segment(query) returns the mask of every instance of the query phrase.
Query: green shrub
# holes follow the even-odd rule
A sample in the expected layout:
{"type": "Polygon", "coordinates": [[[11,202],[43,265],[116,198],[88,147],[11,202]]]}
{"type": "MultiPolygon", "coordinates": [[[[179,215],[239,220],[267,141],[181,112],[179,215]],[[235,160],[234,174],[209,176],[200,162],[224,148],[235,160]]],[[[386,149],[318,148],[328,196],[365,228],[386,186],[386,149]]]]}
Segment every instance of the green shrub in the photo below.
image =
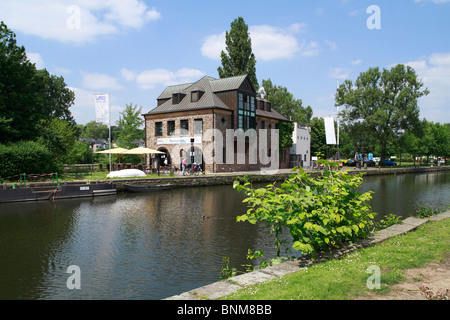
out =
{"type": "Polygon", "coordinates": [[[263,220],[270,229],[275,238],[275,245],[278,255],[280,254],[280,247],[284,242],[279,237],[284,229],[288,229],[293,241],[293,249],[300,251],[304,254],[313,254],[318,251],[338,246],[343,242],[351,242],[358,238],[367,236],[373,229],[374,225],[373,220],[375,214],[367,202],[371,199],[371,191],[363,194],[355,190],[362,184],[362,174],[351,175],[346,171],[340,171],[330,170],[331,163],[323,161],[328,168],[319,177],[313,177],[301,169],[278,187],[274,183],[265,188],[253,189],[250,183],[241,185],[239,181],[235,181],[234,188],[245,193],[247,197],[244,201],[249,207],[247,213],[238,217],[236,221],[247,221],[254,224],[263,220]]]}
{"type": "Polygon", "coordinates": [[[43,173],[62,172],[62,168],[56,161],[49,150],[44,146],[36,142],[26,141],[23,141],[4,145],[0,145],[0,177],[6,177],[23,173],[32,174],[43,173]]]}

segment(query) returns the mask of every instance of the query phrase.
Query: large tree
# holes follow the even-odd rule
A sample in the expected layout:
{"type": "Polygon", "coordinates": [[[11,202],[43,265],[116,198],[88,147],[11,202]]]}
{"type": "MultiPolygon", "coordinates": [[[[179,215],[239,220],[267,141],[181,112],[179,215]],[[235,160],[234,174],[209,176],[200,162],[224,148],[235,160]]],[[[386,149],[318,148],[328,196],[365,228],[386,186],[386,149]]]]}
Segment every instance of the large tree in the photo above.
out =
{"type": "Polygon", "coordinates": [[[273,108],[288,119],[301,125],[309,125],[311,121],[313,114],[313,109],[309,106],[305,108],[302,104],[303,103],[301,99],[295,99],[292,93],[290,93],[286,87],[274,85],[270,79],[262,81],[262,86],[267,94],[265,98],[270,101],[273,108]]]}
{"type": "Polygon", "coordinates": [[[281,121],[276,128],[280,130],[280,145],[279,143],[280,152],[283,152],[287,147],[291,147],[293,144],[292,136],[294,129],[294,121],[302,125],[309,125],[312,117],[313,111],[309,105],[306,109],[302,105],[302,100],[294,98],[293,94],[288,91],[285,87],[274,85],[270,79],[261,81],[266,95],[265,98],[270,101],[272,108],[293,122],[287,122],[281,121]]]}
{"type": "Polygon", "coordinates": [[[379,68],[371,68],[366,72],[361,73],[353,85],[352,80],[347,80],[338,88],[336,96],[336,105],[341,106],[345,106],[343,113],[343,118],[348,124],[360,122],[379,142],[381,147],[381,160],[383,161],[386,157],[386,150],[389,143],[396,140],[402,131],[414,131],[416,127],[420,127],[419,110],[417,99],[429,93],[428,89],[422,90],[424,85],[418,78],[415,71],[412,67],[399,64],[389,70],[385,69],[381,72],[379,68]]]}
{"type": "Polygon", "coordinates": [[[143,139],[145,136],[144,131],[142,127],[144,120],[141,116],[142,107],[138,108],[138,106],[130,103],[123,112],[120,113],[120,119],[116,122],[120,132],[118,138],[120,144],[127,148],[132,147],[136,147],[135,141],[139,139],[143,139]]]}
{"type": "Polygon", "coordinates": [[[224,78],[248,74],[250,79],[256,91],[259,87],[256,75],[256,58],[252,51],[252,44],[247,25],[242,17],[239,17],[231,23],[231,30],[226,32],[226,53],[222,50],[221,55],[222,67],[218,68],[219,77],[224,78]]]}
{"type": "Polygon", "coordinates": [[[54,118],[63,119],[75,127],[75,122],[69,110],[75,99],[74,93],[67,88],[63,78],[51,75],[45,70],[37,70],[35,65],[28,60],[24,47],[17,45],[15,34],[2,22],[0,22],[0,143],[13,142],[23,140],[35,140],[40,136],[42,126],[50,125],[54,118]]]}

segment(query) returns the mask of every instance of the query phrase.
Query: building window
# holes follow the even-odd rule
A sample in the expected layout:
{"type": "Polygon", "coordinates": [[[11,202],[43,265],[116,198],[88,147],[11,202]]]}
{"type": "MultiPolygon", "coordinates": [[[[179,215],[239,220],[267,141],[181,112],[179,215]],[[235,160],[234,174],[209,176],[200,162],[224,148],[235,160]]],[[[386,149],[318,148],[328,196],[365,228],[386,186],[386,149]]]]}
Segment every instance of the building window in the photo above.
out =
{"type": "Polygon", "coordinates": [[[265,110],[265,102],[262,100],[260,100],[260,110],[265,110]]]}
{"type": "Polygon", "coordinates": [[[256,101],[255,97],[247,94],[239,93],[238,96],[238,108],[237,121],[238,129],[242,129],[245,131],[249,129],[256,129],[256,101]]]}
{"type": "Polygon", "coordinates": [[[261,129],[265,129],[265,121],[261,121],[261,129]]]}
{"type": "Polygon", "coordinates": [[[172,103],[175,104],[179,104],[185,96],[185,94],[181,93],[174,93],[172,96],[172,103]]]}
{"type": "Polygon", "coordinates": [[[180,133],[183,135],[188,135],[189,133],[189,120],[181,120],[180,123],[180,127],[182,132],[180,133]]]}
{"type": "Polygon", "coordinates": [[[195,119],[194,122],[194,134],[203,134],[203,119],[195,119]]]}
{"type": "Polygon", "coordinates": [[[267,102],[267,111],[271,112],[271,103],[269,102],[267,102]]]}
{"type": "Polygon", "coordinates": [[[167,131],[168,136],[170,136],[174,135],[175,131],[175,121],[168,121],[168,133],[167,131]]]}
{"type": "Polygon", "coordinates": [[[191,92],[191,102],[198,102],[201,98],[203,96],[204,92],[200,90],[196,90],[191,92]]]}
{"type": "Polygon", "coordinates": [[[162,122],[156,122],[155,125],[155,136],[161,136],[163,135],[163,131],[162,122]]]}

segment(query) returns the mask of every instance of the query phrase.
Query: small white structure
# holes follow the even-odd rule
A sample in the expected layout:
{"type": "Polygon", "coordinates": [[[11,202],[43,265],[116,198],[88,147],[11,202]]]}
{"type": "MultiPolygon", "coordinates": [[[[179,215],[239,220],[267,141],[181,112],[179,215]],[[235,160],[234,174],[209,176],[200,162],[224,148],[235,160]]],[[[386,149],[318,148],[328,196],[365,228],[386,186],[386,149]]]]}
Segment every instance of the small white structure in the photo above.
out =
{"type": "Polygon", "coordinates": [[[143,171],[135,169],[127,169],[123,170],[110,172],[107,176],[107,178],[120,178],[139,177],[144,177],[147,175],[143,171]]]}
{"type": "Polygon", "coordinates": [[[293,136],[293,145],[290,150],[291,158],[291,162],[298,162],[293,164],[296,166],[299,165],[305,168],[309,168],[311,165],[311,127],[301,126],[294,122],[295,126],[293,136]]]}

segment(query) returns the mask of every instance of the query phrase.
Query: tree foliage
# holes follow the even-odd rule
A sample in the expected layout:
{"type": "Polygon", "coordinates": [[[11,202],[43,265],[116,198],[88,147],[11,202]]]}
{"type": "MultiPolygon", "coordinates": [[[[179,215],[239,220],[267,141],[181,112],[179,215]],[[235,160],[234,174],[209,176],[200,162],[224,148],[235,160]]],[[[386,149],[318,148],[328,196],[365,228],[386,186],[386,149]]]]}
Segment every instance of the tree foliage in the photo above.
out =
{"type": "Polygon", "coordinates": [[[249,208],[246,214],[238,217],[236,221],[247,221],[253,224],[264,222],[271,229],[271,233],[275,238],[275,245],[279,256],[281,247],[285,242],[280,236],[286,228],[292,237],[293,249],[308,254],[338,246],[346,242],[353,241],[358,238],[367,236],[372,230],[374,226],[373,219],[375,214],[367,202],[371,199],[371,192],[361,193],[356,189],[362,184],[362,174],[352,175],[345,171],[330,170],[332,163],[325,160],[318,160],[328,168],[318,177],[314,177],[301,168],[282,184],[278,186],[274,183],[265,188],[253,189],[249,183],[241,185],[237,180],[234,184],[234,188],[245,193],[246,198],[243,203],[247,203],[249,208]]]}
{"type": "Polygon", "coordinates": [[[120,132],[118,138],[121,144],[125,147],[136,147],[135,140],[142,139],[144,138],[144,132],[142,128],[141,128],[144,122],[144,120],[141,116],[142,107],[134,106],[131,102],[121,114],[120,112],[121,118],[116,122],[120,132]]]}
{"type": "Polygon", "coordinates": [[[418,127],[420,122],[419,115],[419,109],[417,101],[419,98],[429,93],[428,89],[422,90],[423,84],[418,78],[413,68],[399,64],[389,70],[385,69],[381,71],[377,68],[370,68],[367,72],[362,72],[356,80],[354,84],[351,80],[347,80],[338,88],[336,98],[336,105],[340,106],[344,105],[343,118],[349,123],[361,122],[379,142],[381,149],[381,157],[383,161],[386,156],[386,152],[389,142],[394,140],[399,136],[401,132],[406,130],[413,131],[418,127]]]}
{"type": "Polygon", "coordinates": [[[301,99],[295,99],[292,93],[290,93],[286,87],[274,85],[270,79],[262,81],[262,87],[264,87],[266,94],[266,99],[270,101],[273,108],[288,119],[301,125],[309,125],[313,115],[313,109],[309,106],[305,108],[301,99]]]}
{"type": "Polygon", "coordinates": [[[69,110],[75,99],[74,93],[67,88],[63,78],[51,75],[45,70],[37,70],[34,64],[27,59],[25,48],[17,45],[15,34],[2,22],[0,22],[0,143],[13,142],[23,140],[36,140],[40,135],[42,127],[49,123],[55,118],[62,119],[75,126],[75,122],[69,110]]]}
{"type": "Polygon", "coordinates": [[[247,25],[242,17],[239,17],[231,23],[231,30],[226,32],[226,52],[222,51],[221,56],[222,66],[218,68],[219,78],[225,78],[247,74],[249,77],[256,91],[259,87],[256,75],[256,58],[252,51],[252,44],[247,25]]]}
{"type": "Polygon", "coordinates": [[[25,173],[32,174],[45,173],[62,172],[62,164],[55,160],[54,155],[43,145],[37,142],[29,141],[21,141],[19,142],[6,144],[4,145],[0,145],[0,177],[4,178],[15,175],[25,173]]]}

